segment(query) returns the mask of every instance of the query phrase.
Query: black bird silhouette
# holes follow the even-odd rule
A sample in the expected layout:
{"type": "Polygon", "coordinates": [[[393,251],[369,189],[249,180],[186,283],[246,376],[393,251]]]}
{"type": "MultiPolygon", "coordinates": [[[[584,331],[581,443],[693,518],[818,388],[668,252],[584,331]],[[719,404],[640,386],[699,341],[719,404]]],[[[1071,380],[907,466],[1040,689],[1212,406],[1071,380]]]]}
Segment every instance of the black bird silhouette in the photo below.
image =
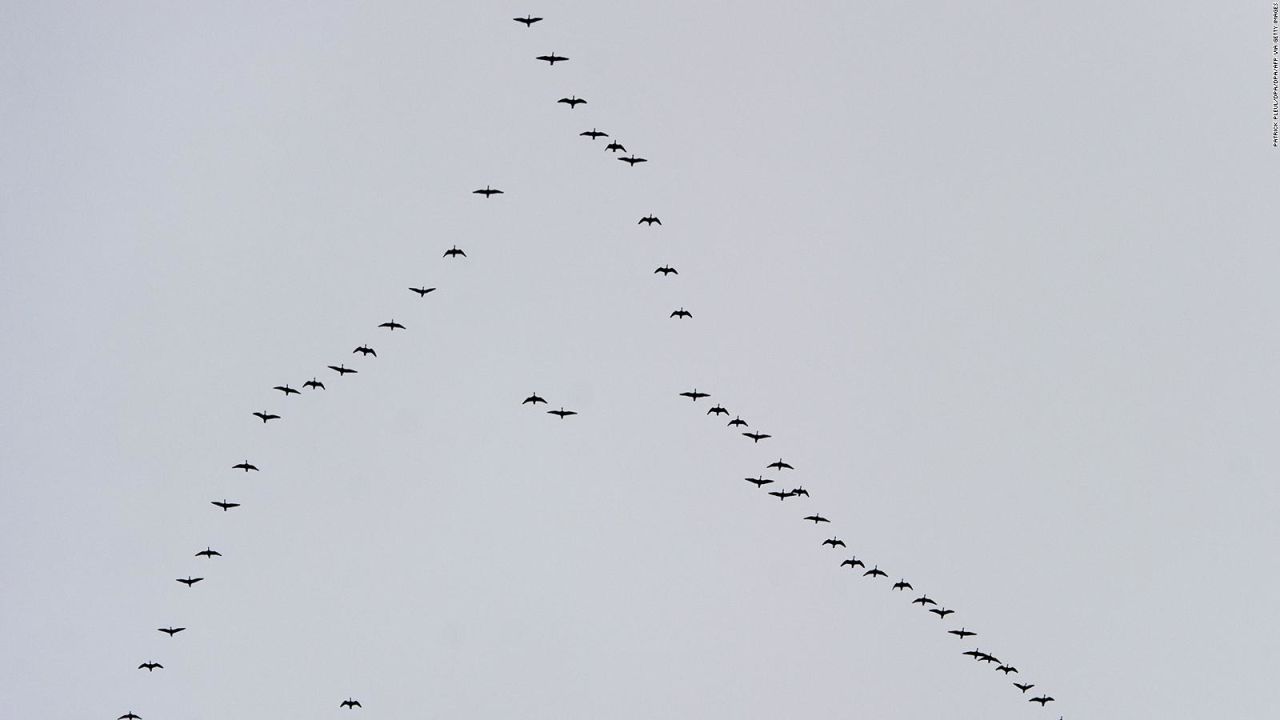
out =
{"type": "Polygon", "coordinates": [[[141,716],[138,716],[132,712],[129,712],[124,715],[120,716],[117,720],[141,720],[141,716]]]}
{"type": "Polygon", "coordinates": [[[156,669],[163,669],[164,665],[151,661],[138,665],[138,669],[146,669],[150,672],[152,672],[156,669]]]}
{"type": "Polygon", "coordinates": [[[614,152],[621,151],[626,152],[626,148],[619,143],[615,142],[611,142],[604,148],[608,151],[614,152]]]}
{"type": "Polygon", "coordinates": [[[846,545],[843,541],[836,538],[830,538],[822,542],[823,547],[829,545],[834,548],[837,547],[846,547],[846,545]]]}
{"type": "Polygon", "coordinates": [[[288,384],[281,386],[275,386],[272,388],[282,392],[286,397],[291,394],[302,394],[298,390],[291,388],[288,384]]]}
{"type": "Polygon", "coordinates": [[[707,414],[714,414],[718,415],[723,414],[728,415],[727,410],[718,404],[708,410],[707,414]]]}
{"type": "Polygon", "coordinates": [[[958,630],[954,630],[946,631],[950,634],[952,634],[962,639],[966,637],[974,636],[977,634],[962,627],[962,628],[958,630]]]}
{"type": "Polygon", "coordinates": [[[425,295],[436,290],[435,286],[430,288],[424,287],[418,288],[410,287],[409,289],[417,294],[421,297],[425,297],[425,295]]]}
{"type": "Polygon", "coordinates": [[[677,311],[673,311],[670,315],[671,318],[677,318],[681,319],[686,318],[693,318],[693,314],[681,307],[677,311]]]}
{"type": "Polygon", "coordinates": [[[775,462],[768,465],[767,468],[788,469],[795,469],[791,465],[785,462],[780,458],[775,462]]]}
{"type": "Polygon", "coordinates": [[[745,478],[746,481],[756,485],[759,488],[766,484],[770,484],[774,481],[770,479],[765,479],[762,475],[757,478],[745,478]]]}
{"type": "Polygon", "coordinates": [[[589,137],[594,140],[600,137],[608,137],[608,134],[597,130],[594,128],[589,131],[580,132],[580,136],[584,136],[589,137]]]}
{"type": "Polygon", "coordinates": [[[405,329],[405,326],[397,322],[393,320],[379,324],[378,327],[383,327],[387,328],[392,331],[396,329],[405,329]]]}
{"type": "Polygon", "coordinates": [[[1046,695],[1042,695],[1030,699],[1029,702],[1034,702],[1039,703],[1043,707],[1049,702],[1054,701],[1054,698],[1046,695]]]}
{"type": "Polygon", "coordinates": [[[921,604],[922,606],[931,605],[936,605],[937,603],[926,595],[920,597],[913,600],[911,604],[921,604]]]}
{"type": "Polygon", "coordinates": [[[567,411],[562,408],[558,410],[554,410],[546,411],[551,414],[557,415],[560,419],[564,419],[567,416],[574,415],[578,414],[574,411],[567,411]]]}
{"type": "Polygon", "coordinates": [[[1033,684],[1024,684],[1014,682],[1014,686],[1021,690],[1024,695],[1026,691],[1036,686],[1033,684]]]}
{"type": "Polygon", "coordinates": [[[643,158],[636,157],[632,155],[618,158],[621,161],[627,162],[630,166],[634,167],[636,164],[641,163],[647,162],[647,159],[643,158]]]}
{"type": "Polygon", "coordinates": [[[473,190],[473,194],[480,194],[488,198],[496,194],[505,194],[502,190],[490,188],[487,184],[486,187],[482,189],[473,190]]]}
{"type": "Polygon", "coordinates": [[[874,566],[871,570],[864,572],[864,576],[876,577],[879,576],[883,577],[887,577],[887,574],[883,571],[879,571],[878,566],[874,566]]]}
{"type": "Polygon", "coordinates": [[[1017,667],[1008,665],[1002,664],[995,668],[999,671],[1004,672],[1006,676],[1010,673],[1018,673],[1017,667]]]}
{"type": "Polygon", "coordinates": [[[219,556],[223,555],[217,551],[213,551],[211,548],[207,547],[205,551],[201,551],[195,554],[196,557],[203,556],[212,559],[212,557],[219,556]]]}
{"type": "Polygon", "coordinates": [[[980,661],[990,663],[1000,663],[1000,660],[994,656],[987,653],[983,653],[978,659],[980,661]]]}
{"type": "Polygon", "coordinates": [[[585,104],[588,102],[584,99],[576,98],[576,96],[571,96],[567,98],[562,98],[557,101],[557,103],[563,103],[569,105],[571,109],[575,109],[578,104],[585,104]]]}
{"type": "Polygon", "coordinates": [[[241,503],[228,502],[224,499],[223,501],[211,501],[211,503],[219,507],[225,511],[229,510],[230,508],[239,507],[241,503]]]}
{"type": "Polygon", "coordinates": [[[312,380],[307,382],[303,383],[303,386],[308,388],[315,389],[325,389],[325,385],[314,378],[312,380]]]}
{"type": "Polygon", "coordinates": [[[799,487],[792,490],[793,494],[798,496],[802,496],[809,497],[810,496],[807,490],[802,487],[799,487]]]}
{"type": "Polygon", "coordinates": [[[891,589],[896,590],[900,590],[913,589],[912,585],[908,582],[903,579],[901,579],[893,585],[891,589]]]}
{"type": "Polygon", "coordinates": [[[548,55],[538,56],[536,59],[548,62],[552,67],[557,62],[567,61],[570,58],[557,55],[554,52],[548,55]]]}
{"type": "Polygon", "coordinates": [[[521,402],[523,404],[527,404],[531,403],[537,405],[535,404],[541,403],[545,404],[547,401],[541,397],[534,393],[521,402]]]}
{"type": "Polygon", "coordinates": [[[528,16],[524,18],[513,18],[514,21],[522,23],[526,25],[526,27],[531,27],[533,23],[535,23],[544,20],[540,17],[536,17],[528,16]]]}
{"type": "Polygon", "coordinates": [[[815,525],[822,522],[830,522],[828,519],[818,514],[813,514],[802,519],[809,520],[815,522],[815,525]]]}
{"type": "Polygon", "coordinates": [[[166,627],[164,628],[158,628],[158,631],[165,633],[171,637],[177,633],[182,631],[186,629],[185,627],[166,627]]]}
{"type": "Polygon", "coordinates": [[[189,587],[193,586],[194,584],[203,580],[205,578],[194,578],[188,575],[188,578],[179,578],[175,580],[186,585],[189,587]]]}
{"type": "Polygon", "coordinates": [[[651,214],[640,219],[637,224],[646,224],[651,225],[655,224],[662,225],[660,219],[655,216],[651,214]]]}
{"type": "Polygon", "coordinates": [[[741,420],[741,418],[736,416],[735,419],[729,422],[727,426],[748,426],[748,422],[741,420]]]}
{"type": "Polygon", "coordinates": [[[945,619],[946,616],[950,614],[954,614],[955,611],[944,608],[935,608],[928,611],[939,616],[940,619],[945,619]]]}
{"type": "Polygon", "coordinates": [[[353,350],[353,354],[360,353],[364,356],[372,355],[377,358],[376,352],[371,348],[366,345],[363,345],[358,347],[353,350]]]}
{"type": "Polygon", "coordinates": [[[700,392],[695,389],[694,390],[680,393],[680,396],[688,397],[695,401],[700,398],[709,397],[709,394],[700,392]]]}
{"type": "Polygon", "coordinates": [[[668,265],[663,266],[658,268],[653,272],[656,274],[661,273],[665,276],[672,274],[678,274],[678,271],[668,265]]]}
{"type": "Polygon", "coordinates": [[[251,470],[256,471],[260,470],[256,466],[251,464],[247,460],[239,464],[233,465],[233,469],[241,469],[247,472],[251,470]]]}
{"type": "Polygon", "coordinates": [[[466,253],[455,245],[449,250],[444,253],[444,257],[449,257],[458,256],[467,257],[466,253]]]}
{"type": "Polygon", "coordinates": [[[861,567],[865,568],[865,564],[860,560],[855,557],[851,557],[841,563],[840,567],[849,566],[851,569],[855,567],[861,567]]]}
{"type": "Polygon", "coordinates": [[[963,652],[962,655],[970,656],[977,660],[986,654],[978,648],[968,651],[963,652]]]}
{"type": "Polygon", "coordinates": [[[359,701],[349,698],[341,703],[340,702],[340,707],[345,707],[349,709],[353,709],[356,707],[362,707],[359,701]]]}
{"type": "Polygon", "coordinates": [[[264,412],[254,412],[253,415],[261,419],[265,423],[270,420],[275,419],[280,419],[280,415],[271,414],[264,412]]]}
{"type": "Polygon", "coordinates": [[[789,497],[793,497],[794,493],[787,491],[772,491],[768,494],[777,497],[782,501],[789,497]]]}
{"type": "Polygon", "coordinates": [[[770,438],[771,435],[761,433],[751,432],[745,432],[741,434],[746,437],[751,438],[756,444],[760,440],[770,438]]]}
{"type": "Polygon", "coordinates": [[[340,376],[347,374],[356,373],[359,371],[352,369],[347,369],[344,365],[340,364],[339,366],[335,366],[329,365],[328,368],[337,372],[338,372],[340,376]]]}

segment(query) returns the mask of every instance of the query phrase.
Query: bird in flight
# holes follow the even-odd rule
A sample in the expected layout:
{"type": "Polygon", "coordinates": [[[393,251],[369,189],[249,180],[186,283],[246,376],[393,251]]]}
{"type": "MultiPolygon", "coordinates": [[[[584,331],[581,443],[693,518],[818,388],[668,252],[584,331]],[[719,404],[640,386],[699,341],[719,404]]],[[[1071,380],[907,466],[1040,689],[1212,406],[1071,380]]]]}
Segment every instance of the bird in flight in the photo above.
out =
{"type": "Polygon", "coordinates": [[[545,404],[547,401],[535,393],[529,396],[529,397],[522,401],[522,404],[527,404],[531,403],[536,405],[537,403],[541,403],[545,404]]]}
{"type": "Polygon", "coordinates": [[[141,720],[141,716],[138,716],[132,712],[130,712],[119,717],[118,720],[141,720]]]}
{"type": "Polygon", "coordinates": [[[958,630],[954,630],[946,631],[950,634],[952,634],[962,639],[968,637],[977,635],[975,632],[969,631],[962,627],[962,628],[958,630]]]}
{"type": "Polygon", "coordinates": [[[274,389],[282,392],[286,397],[291,394],[302,394],[297,390],[292,388],[287,384],[285,385],[272,387],[274,389]]]}
{"type": "Polygon", "coordinates": [[[671,318],[677,318],[682,319],[687,318],[691,318],[694,316],[689,312],[682,307],[677,310],[672,312],[670,315],[671,318]]]}
{"type": "Polygon", "coordinates": [[[864,572],[864,576],[876,577],[879,576],[883,577],[887,577],[887,574],[883,571],[879,571],[878,566],[874,566],[871,570],[864,572]]]}
{"type": "Polygon", "coordinates": [[[246,472],[251,470],[256,471],[260,470],[256,466],[251,464],[247,461],[231,466],[235,469],[240,469],[246,472]]]}
{"type": "Polygon", "coordinates": [[[358,347],[353,350],[353,354],[360,353],[364,356],[372,355],[377,358],[376,352],[371,348],[366,345],[363,345],[358,347]]]}
{"type": "Polygon", "coordinates": [[[223,501],[211,501],[211,503],[219,507],[225,511],[229,510],[230,508],[239,507],[241,503],[228,502],[224,499],[223,501]]]}
{"type": "Polygon", "coordinates": [[[911,604],[921,604],[922,606],[929,605],[936,605],[937,603],[926,595],[920,597],[913,600],[911,604]]]}
{"type": "Polygon", "coordinates": [[[544,20],[540,17],[532,17],[531,15],[524,18],[513,18],[514,21],[522,23],[526,25],[526,27],[531,27],[534,23],[544,20]]]}
{"type": "Polygon", "coordinates": [[[1034,702],[1039,703],[1043,707],[1049,702],[1054,701],[1054,698],[1046,695],[1042,695],[1030,699],[1029,702],[1034,702]]]}
{"type": "Polygon", "coordinates": [[[548,414],[553,414],[559,416],[562,420],[568,416],[578,414],[574,411],[567,411],[562,408],[558,410],[552,410],[548,411],[547,410],[548,414]]]}
{"type": "Polygon", "coordinates": [[[748,422],[744,421],[739,417],[735,416],[735,419],[729,422],[727,426],[748,426],[748,422]]]}
{"type": "Polygon", "coordinates": [[[182,631],[186,629],[185,627],[166,627],[164,628],[158,628],[158,631],[165,633],[171,637],[177,633],[182,631]]]}
{"type": "Polygon", "coordinates": [[[849,566],[851,569],[855,567],[861,567],[865,568],[865,564],[860,560],[855,557],[851,557],[841,563],[840,567],[849,566]]]}
{"type": "Polygon", "coordinates": [[[995,668],[999,671],[1004,672],[1006,676],[1010,673],[1019,673],[1016,667],[1004,664],[1002,664],[995,668]]]}
{"type": "Polygon", "coordinates": [[[557,103],[563,103],[569,105],[570,109],[575,109],[578,104],[585,104],[588,102],[584,99],[576,98],[576,96],[570,96],[570,97],[558,99],[557,103]]]}
{"type": "Polygon", "coordinates": [[[589,131],[580,132],[580,136],[584,136],[589,137],[594,140],[600,137],[608,137],[608,134],[597,130],[594,128],[589,131]]]}
{"type": "Polygon", "coordinates": [[[435,286],[430,288],[424,287],[417,288],[411,287],[409,289],[417,294],[421,297],[425,297],[425,295],[436,290],[435,286]]]}
{"type": "Polygon", "coordinates": [[[195,554],[196,557],[203,556],[212,559],[212,557],[218,556],[222,556],[221,552],[211,550],[208,546],[205,551],[201,551],[195,554]]]}
{"type": "Polygon", "coordinates": [[[771,435],[761,433],[751,432],[745,432],[741,434],[746,437],[751,438],[756,444],[760,440],[770,438],[771,435]]]}
{"type": "Polygon", "coordinates": [[[940,619],[945,619],[946,616],[950,614],[954,614],[955,611],[944,608],[935,608],[928,611],[939,616],[940,619]]]}
{"type": "Polygon", "coordinates": [[[896,590],[900,590],[913,589],[912,585],[908,582],[903,579],[901,579],[893,585],[891,589],[896,590]]]}
{"type": "Polygon", "coordinates": [[[695,401],[700,398],[709,397],[709,394],[700,392],[695,389],[688,391],[680,393],[680,396],[688,397],[695,401]]]}
{"type": "Polygon", "coordinates": [[[798,496],[802,496],[809,497],[808,491],[801,486],[790,491],[794,494],[798,496]]]}
{"type": "Polygon", "coordinates": [[[663,266],[658,268],[653,272],[656,274],[661,273],[665,276],[672,274],[678,274],[678,271],[668,265],[663,266]]]}
{"type": "Polygon", "coordinates": [[[353,709],[356,707],[363,707],[359,701],[349,698],[341,703],[340,702],[340,707],[344,707],[348,709],[353,709]]]}
{"type": "Polygon", "coordinates": [[[718,415],[723,414],[728,415],[727,410],[718,404],[708,410],[707,414],[714,414],[718,415]]]}
{"type": "Polygon", "coordinates": [[[569,58],[557,55],[554,52],[548,55],[538,56],[536,59],[548,62],[552,67],[557,62],[567,61],[569,58]]]}
{"type": "Polygon", "coordinates": [[[838,547],[846,547],[845,543],[837,538],[830,538],[822,542],[823,547],[828,545],[833,548],[838,547]]]}
{"type": "Polygon", "coordinates": [[[486,187],[482,189],[473,190],[473,194],[480,194],[488,198],[496,194],[504,194],[504,192],[498,189],[494,189],[486,185],[486,187]]]}
{"type": "Polygon", "coordinates": [[[655,216],[651,214],[640,219],[637,224],[647,224],[651,226],[654,224],[662,225],[660,219],[655,216]]]}
{"type": "Polygon", "coordinates": [[[313,379],[307,382],[303,383],[303,387],[314,389],[325,389],[324,384],[320,382],[313,377],[313,379]]]}
{"type": "Polygon", "coordinates": [[[189,587],[193,586],[194,584],[203,580],[205,578],[194,578],[188,575],[188,578],[179,578],[175,580],[186,585],[189,587]]]}
{"type": "Polygon", "coordinates": [[[772,491],[768,494],[777,497],[782,501],[789,497],[793,497],[794,493],[787,491],[772,491]]]}
{"type": "Polygon", "coordinates": [[[1013,683],[1015,687],[1019,689],[1025,694],[1026,691],[1036,686],[1035,684],[1031,684],[1013,683]]]}
{"type": "Polygon", "coordinates": [[[746,481],[756,485],[759,488],[766,484],[770,484],[774,481],[770,479],[765,479],[762,475],[757,478],[751,478],[749,477],[745,478],[746,481]]]}
{"type": "Polygon", "coordinates": [[[813,514],[802,519],[812,521],[816,524],[823,522],[830,522],[828,519],[818,514],[813,514]]]}
{"type": "Polygon", "coordinates": [[[780,458],[775,462],[768,465],[767,468],[788,469],[795,469],[791,465],[785,462],[780,458]]]}
{"type": "Polygon", "coordinates": [[[152,672],[156,669],[163,669],[164,665],[151,661],[145,662],[139,665],[137,669],[146,669],[150,672],[152,672]]]}
{"type": "Polygon", "coordinates": [[[387,328],[392,331],[396,329],[405,329],[405,326],[397,322],[393,320],[379,324],[378,327],[383,327],[387,328]]]}
{"type": "Polygon", "coordinates": [[[647,159],[643,158],[636,157],[633,155],[616,158],[622,161],[626,162],[633,167],[637,164],[647,162],[647,159]]]}
{"type": "Polygon", "coordinates": [[[466,253],[455,245],[449,250],[444,253],[444,257],[449,257],[458,256],[467,257],[466,253]]]}
{"type": "Polygon", "coordinates": [[[619,143],[615,142],[611,142],[604,148],[608,151],[615,152],[621,151],[626,152],[625,147],[619,143]]]}
{"type": "Polygon", "coordinates": [[[265,423],[270,420],[275,419],[280,419],[280,415],[271,414],[264,412],[254,412],[253,415],[261,419],[265,423]]]}
{"type": "Polygon", "coordinates": [[[333,370],[339,373],[340,376],[347,374],[355,373],[359,372],[357,370],[345,368],[341,363],[339,366],[335,366],[329,365],[329,369],[333,370]]]}

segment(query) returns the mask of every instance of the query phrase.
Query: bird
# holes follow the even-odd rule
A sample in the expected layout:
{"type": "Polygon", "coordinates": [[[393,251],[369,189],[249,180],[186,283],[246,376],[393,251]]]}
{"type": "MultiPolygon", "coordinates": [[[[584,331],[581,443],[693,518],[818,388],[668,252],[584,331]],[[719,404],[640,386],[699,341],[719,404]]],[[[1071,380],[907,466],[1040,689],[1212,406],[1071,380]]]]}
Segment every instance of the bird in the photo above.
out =
{"type": "Polygon", "coordinates": [[[1054,698],[1046,695],[1042,695],[1030,699],[1029,702],[1034,702],[1039,703],[1043,707],[1049,702],[1054,701],[1054,698]]]}
{"type": "Polygon", "coordinates": [[[818,514],[813,514],[802,519],[809,520],[815,522],[815,525],[822,522],[830,522],[828,519],[818,514]]]}
{"type": "Polygon", "coordinates": [[[165,633],[171,637],[177,633],[182,631],[186,629],[185,627],[165,627],[163,628],[158,628],[158,631],[165,633]]]}
{"type": "Polygon", "coordinates": [[[600,137],[608,137],[608,134],[594,128],[589,131],[580,132],[580,136],[584,136],[589,137],[594,140],[600,137]]]}
{"type": "Polygon", "coordinates": [[[391,331],[394,331],[396,329],[405,329],[405,326],[397,322],[392,319],[391,321],[382,323],[377,326],[387,328],[391,331]]]}
{"type": "Polygon", "coordinates": [[[913,589],[912,585],[908,582],[903,579],[901,579],[893,585],[891,589],[896,590],[913,589]]]}
{"type": "Polygon", "coordinates": [[[118,720],[141,720],[141,716],[136,715],[132,711],[119,717],[118,720]]]}
{"type": "Polygon", "coordinates": [[[727,410],[718,404],[708,410],[707,414],[714,414],[718,415],[723,414],[728,415],[727,410]]]}
{"type": "Polygon", "coordinates": [[[946,631],[950,634],[952,634],[962,639],[966,637],[974,636],[977,634],[962,627],[962,628],[958,630],[954,630],[946,631]]]}
{"type": "Polygon", "coordinates": [[[700,398],[705,397],[709,397],[709,394],[700,392],[695,389],[691,391],[684,392],[680,393],[680,396],[688,397],[695,401],[700,398]]]}
{"type": "Polygon", "coordinates": [[[353,354],[360,353],[364,356],[372,355],[375,357],[377,357],[376,351],[366,345],[363,345],[358,347],[353,350],[353,354]]]}
{"type": "Polygon", "coordinates": [[[797,487],[799,488],[794,488],[791,492],[798,496],[803,496],[808,497],[810,496],[807,490],[802,487],[797,487]]]}
{"type": "Polygon", "coordinates": [[[335,366],[329,365],[328,367],[336,372],[338,372],[340,376],[347,374],[355,373],[359,372],[357,370],[345,368],[341,363],[339,366],[335,366]]]}
{"type": "Polygon", "coordinates": [[[878,566],[874,566],[871,570],[864,572],[864,576],[877,577],[875,576],[887,577],[887,574],[883,571],[879,571],[878,566]]]}
{"type": "Polygon", "coordinates": [[[574,411],[567,411],[562,408],[558,410],[552,410],[548,411],[547,410],[548,414],[553,414],[559,416],[562,420],[567,416],[574,415],[578,414],[574,411]]]}
{"type": "Polygon", "coordinates": [[[205,578],[194,578],[190,576],[186,578],[179,578],[175,580],[186,585],[189,587],[193,586],[194,584],[203,580],[205,578]]]}
{"type": "Polygon", "coordinates": [[[926,595],[920,597],[913,600],[911,604],[921,604],[922,606],[929,605],[936,605],[937,603],[926,595]]]}
{"type": "Polygon", "coordinates": [[[288,384],[280,386],[274,386],[273,389],[283,392],[286,397],[291,394],[302,394],[298,390],[291,388],[288,384]]]}
{"type": "Polygon", "coordinates": [[[845,543],[837,538],[830,538],[824,541],[820,545],[825,546],[829,545],[833,548],[838,547],[846,547],[845,543]]]}
{"type": "Polygon", "coordinates": [[[994,656],[988,653],[982,653],[976,660],[989,663],[1000,663],[1000,660],[994,656]]]}
{"type": "Polygon", "coordinates": [[[235,469],[240,469],[246,472],[251,470],[256,471],[260,470],[256,466],[251,464],[247,461],[231,466],[235,469]]]}
{"type": "Polygon", "coordinates": [[[145,662],[139,665],[137,669],[146,669],[150,672],[152,672],[156,669],[163,669],[164,665],[151,661],[145,662]]]}
{"type": "Polygon", "coordinates": [[[727,426],[748,426],[748,422],[744,421],[739,417],[735,416],[735,419],[729,422],[727,426]]]}
{"type": "Polygon", "coordinates": [[[1006,676],[1010,673],[1018,673],[1017,668],[1009,665],[1002,664],[995,668],[999,671],[1004,672],[1006,676]]]}
{"type": "Polygon", "coordinates": [[[945,619],[946,616],[950,614],[954,614],[955,611],[944,608],[935,608],[928,611],[939,616],[940,619],[945,619]]]}
{"type": "Polygon", "coordinates": [[[548,62],[552,67],[557,62],[567,61],[570,58],[557,55],[553,52],[549,55],[537,56],[536,59],[548,62]]]}
{"type": "Polygon", "coordinates": [[[1014,682],[1014,686],[1021,690],[1024,695],[1026,691],[1036,686],[1033,684],[1024,684],[1014,682]]]}
{"type": "Polygon", "coordinates": [[[449,257],[460,256],[467,257],[466,253],[455,245],[449,250],[445,251],[444,257],[449,257]]]}
{"type": "Polygon", "coordinates": [[[265,423],[270,420],[275,419],[280,419],[280,415],[271,414],[264,412],[254,412],[253,415],[260,418],[265,423]]]}
{"type": "Polygon", "coordinates": [[[224,499],[223,501],[211,501],[211,503],[219,507],[225,511],[229,510],[230,508],[239,507],[241,503],[228,502],[224,499]]]}
{"type": "Polygon", "coordinates": [[[536,405],[537,403],[541,403],[546,404],[547,401],[543,398],[534,393],[521,402],[523,404],[527,404],[531,403],[536,405]]]}
{"type": "Polygon", "coordinates": [[[557,103],[563,103],[569,105],[570,109],[575,109],[578,104],[585,104],[588,102],[584,99],[576,98],[576,96],[570,96],[570,97],[558,99],[557,103]]]}
{"type": "Polygon", "coordinates": [[[626,152],[625,147],[619,143],[615,142],[611,142],[604,148],[608,151],[614,152],[621,151],[626,152]]]}
{"type": "Polygon", "coordinates": [[[617,158],[621,161],[627,162],[632,167],[639,163],[647,162],[647,159],[643,158],[636,157],[633,155],[626,156],[617,158]]]}
{"type": "Polygon", "coordinates": [[[751,438],[756,444],[760,440],[770,438],[771,435],[761,433],[751,432],[745,432],[741,434],[746,437],[751,438]]]}
{"type": "Polygon", "coordinates": [[[307,382],[303,383],[303,386],[308,388],[315,389],[325,389],[324,384],[320,382],[313,377],[313,379],[307,382]]]}
{"type": "Polygon", "coordinates": [[[973,657],[976,660],[983,656],[985,654],[980,649],[976,648],[975,649],[961,653],[964,655],[973,657]]]}
{"type": "Polygon", "coordinates": [[[678,274],[678,271],[668,265],[665,265],[654,270],[654,274],[661,273],[665,276],[672,274],[678,274]]]}
{"type": "Polygon", "coordinates": [[[526,27],[531,27],[533,23],[535,23],[544,20],[540,17],[536,17],[528,16],[524,18],[513,18],[514,21],[522,23],[526,25],[526,27]]]}
{"type": "Polygon", "coordinates": [[[486,187],[482,189],[473,190],[473,194],[479,194],[484,195],[486,199],[496,194],[505,194],[502,190],[490,188],[487,184],[486,187]]]}
{"type": "Polygon", "coordinates": [[[409,289],[417,294],[421,297],[425,297],[425,295],[436,290],[435,286],[430,288],[424,287],[417,288],[411,287],[409,289]]]}
{"type": "Polygon", "coordinates": [[[341,703],[340,702],[340,707],[345,707],[349,709],[353,709],[356,707],[363,707],[359,701],[349,698],[341,703]]]}
{"type": "Polygon", "coordinates": [[[775,462],[768,465],[767,468],[788,469],[794,469],[793,466],[783,461],[781,457],[779,460],[775,462]]]}
{"type": "Polygon", "coordinates": [[[784,501],[786,498],[795,496],[793,492],[787,491],[772,491],[768,494],[774,496],[784,501]]]}
{"type": "Polygon", "coordinates": [[[211,550],[208,546],[205,551],[196,552],[195,557],[203,556],[211,559],[216,556],[223,556],[220,552],[211,550]]]}
{"type": "Polygon", "coordinates": [[[681,319],[686,318],[691,318],[694,316],[689,312],[682,307],[677,310],[672,312],[670,315],[671,318],[677,318],[681,319]]]}
{"type": "Polygon", "coordinates": [[[865,568],[865,564],[855,556],[843,561],[839,567],[849,566],[851,569],[855,567],[861,567],[865,568]]]}
{"type": "Polygon", "coordinates": [[[654,215],[650,214],[640,219],[637,224],[646,224],[651,225],[655,224],[662,225],[661,220],[654,215]]]}
{"type": "Polygon", "coordinates": [[[758,488],[763,486],[763,485],[772,483],[774,481],[771,479],[765,479],[762,475],[757,478],[751,478],[749,477],[745,478],[746,481],[756,485],[758,488]]]}

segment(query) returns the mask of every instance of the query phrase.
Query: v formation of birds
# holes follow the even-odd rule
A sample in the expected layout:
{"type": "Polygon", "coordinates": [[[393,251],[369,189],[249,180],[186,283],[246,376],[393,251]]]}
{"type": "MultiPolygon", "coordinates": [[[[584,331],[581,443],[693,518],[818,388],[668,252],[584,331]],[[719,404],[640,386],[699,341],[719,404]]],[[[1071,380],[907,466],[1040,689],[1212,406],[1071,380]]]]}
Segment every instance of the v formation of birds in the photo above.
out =
{"type": "MultiPolygon", "coordinates": [[[[744,479],[757,490],[782,501],[797,497],[810,498],[809,492],[802,486],[764,490],[765,486],[777,486],[783,477],[796,470],[783,456],[764,467],[777,477],[765,477],[763,473],[744,479]]],[[[594,127],[578,134],[592,141],[602,138],[611,138],[604,150],[632,167],[647,162],[646,158],[631,155],[616,157],[618,152],[627,152],[626,147],[607,133],[594,127]]],[[[978,648],[961,653],[977,662],[991,665],[1006,678],[1012,674],[1021,675],[1016,667],[978,648]]],[[[835,566],[857,571],[871,582],[889,576],[875,564],[869,569],[857,555],[845,558],[835,566]]],[[[1028,702],[1044,707],[1056,699],[1042,692],[1029,693],[1039,686],[1034,683],[1014,682],[1013,686],[1028,702]]],[[[747,421],[736,415],[726,425],[756,444],[773,436],[751,428],[747,421]]],[[[326,390],[326,385],[315,376],[301,384],[301,391],[288,384],[273,387],[285,397],[326,390]]],[[[941,606],[925,593],[909,601],[944,621],[956,611],[941,606]]],[[[502,190],[488,185],[470,192],[487,200],[506,193],[502,190]]],[[[535,57],[552,67],[572,59],[553,52],[535,57]]],[[[830,519],[816,511],[796,519],[816,525],[832,523],[830,519]]],[[[695,403],[712,395],[694,388],[676,394],[695,403]]],[[[571,94],[556,101],[573,110],[589,101],[571,94]]],[[[223,498],[209,502],[223,513],[239,507],[240,503],[223,498]]],[[[916,593],[913,585],[903,577],[889,586],[891,591],[916,593]]],[[[340,378],[360,372],[340,363],[326,366],[340,378]]],[[[376,349],[363,342],[351,352],[364,358],[377,357],[376,349]]],[[[636,222],[649,228],[662,225],[661,219],[650,211],[636,222]]],[[[454,245],[443,253],[443,260],[452,261],[467,257],[463,250],[454,245]]],[[[579,413],[561,406],[543,411],[564,420],[579,413]]],[[[819,547],[834,549],[848,547],[839,537],[833,536],[818,543],[819,547]]],[[[978,635],[966,627],[946,629],[947,633],[962,640],[978,635]]],[[[162,663],[150,658],[136,667],[149,673],[166,668],[162,663]]],[[[250,413],[264,424],[283,417],[279,414],[262,410],[250,413]]],[[[364,707],[358,699],[349,696],[335,705],[339,708],[351,710],[364,707]]],[[[548,405],[548,401],[535,392],[522,400],[518,405],[548,405]]],[[[257,466],[246,459],[229,467],[245,473],[260,471],[257,466]]],[[[391,319],[376,326],[389,332],[408,329],[405,325],[391,319]]],[[[208,546],[193,555],[208,560],[223,556],[218,550],[208,546]]],[[[682,306],[671,311],[669,317],[676,320],[693,319],[693,314],[682,306]]],[[[679,274],[676,268],[664,263],[652,272],[666,278],[679,274]]],[[[191,589],[205,578],[189,574],[175,580],[191,589]]],[[[531,15],[513,20],[529,29],[544,19],[531,15]]],[[[185,627],[171,626],[156,628],[171,639],[184,631],[185,627]]],[[[421,299],[438,289],[424,286],[407,288],[421,299]]],[[[719,417],[728,415],[729,411],[717,403],[704,414],[719,417]]],[[[117,720],[144,720],[131,710],[119,716],[117,720]]]]}

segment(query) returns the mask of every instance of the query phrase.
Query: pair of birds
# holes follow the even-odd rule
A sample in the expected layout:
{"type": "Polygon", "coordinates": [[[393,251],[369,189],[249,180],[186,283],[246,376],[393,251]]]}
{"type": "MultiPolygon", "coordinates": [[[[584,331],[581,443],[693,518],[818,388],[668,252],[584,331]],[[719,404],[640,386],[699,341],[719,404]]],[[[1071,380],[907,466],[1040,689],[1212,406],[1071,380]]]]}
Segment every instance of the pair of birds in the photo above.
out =
{"type": "MultiPolygon", "coordinates": [[[[532,404],[536,406],[539,403],[546,404],[546,400],[533,392],[530,396],[523,400],[521,404],[532,404]]],[[[577,411],[568,411],[562,407],[558,410],[548,410],[548,414],[556,415],[563,420],[566,416],[576,415],[577,411]]]]}

